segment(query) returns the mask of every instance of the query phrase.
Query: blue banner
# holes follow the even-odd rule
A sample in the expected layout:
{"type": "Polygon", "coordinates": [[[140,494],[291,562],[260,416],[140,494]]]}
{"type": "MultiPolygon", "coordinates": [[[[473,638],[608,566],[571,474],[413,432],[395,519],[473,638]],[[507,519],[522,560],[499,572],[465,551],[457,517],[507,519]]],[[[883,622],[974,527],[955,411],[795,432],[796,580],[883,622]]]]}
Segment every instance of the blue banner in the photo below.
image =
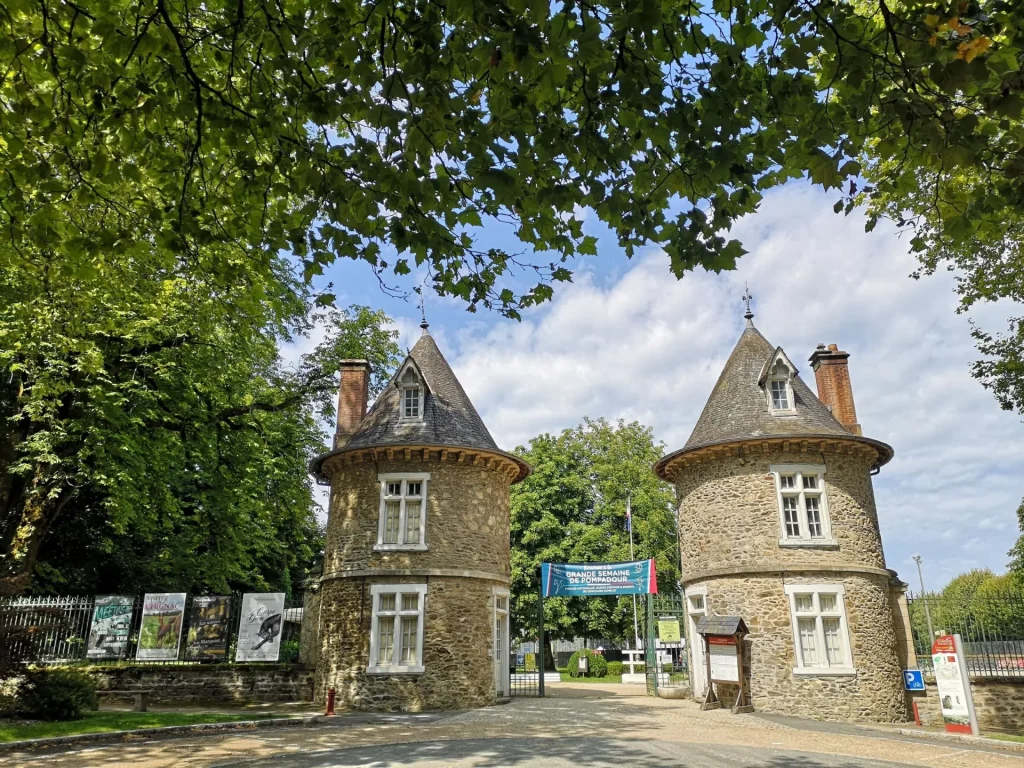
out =
{"type": "Polygon", "coordinates": [[[657,594],[655,561],[651,559],[642,561],[596,564],[572,564],[542,563],[541,576],[544,597],[561,596],[583,596],[657,594]]]}

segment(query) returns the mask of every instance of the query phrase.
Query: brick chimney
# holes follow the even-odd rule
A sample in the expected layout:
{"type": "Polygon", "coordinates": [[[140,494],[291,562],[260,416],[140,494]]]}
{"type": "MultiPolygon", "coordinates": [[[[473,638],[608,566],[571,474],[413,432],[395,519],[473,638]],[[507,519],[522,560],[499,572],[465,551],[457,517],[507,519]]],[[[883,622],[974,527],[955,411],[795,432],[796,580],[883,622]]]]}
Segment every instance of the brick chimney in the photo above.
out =
{"type": "Polygon", "coordinates": [[[820,401],[829,407],[834,417],[847,429],[855,435],[862,435],[862,429],[857,420],[848,365],[849,353],[839,350],[836,344],[825,345],[819,344],[809,360],[816,379],[817,394],[820,401]]]}
{"type": "Polygon", "coordinates": [[[360,359],[341,360],[340,369],[341,378],[339,390],[337,424],[334,444],[335,448],[341,447],[356,431],[367,411],[369,382],[371,367],[368,361],[360,359]]]}

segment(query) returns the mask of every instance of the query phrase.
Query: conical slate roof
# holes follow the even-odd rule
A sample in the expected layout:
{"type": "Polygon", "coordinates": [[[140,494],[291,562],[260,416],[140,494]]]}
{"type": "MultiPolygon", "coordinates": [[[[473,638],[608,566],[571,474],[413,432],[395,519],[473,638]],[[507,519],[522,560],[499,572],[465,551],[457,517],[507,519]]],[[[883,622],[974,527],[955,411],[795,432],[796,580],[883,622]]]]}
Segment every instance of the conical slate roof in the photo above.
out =
{"type": "Polygon", "coordinates": [[[794,375],[791,380],[795,413],[790,415],[775,415],[770,412],[765,391],[759,384],[759,378],[776,350],[749,321],[729,358],[683,451],[708,445],[766,436],[836,435],[852,436],[798,376],[794,375]]]}
{"type": "Polygon", "coordinates": [[[444,446],[500,452],[496,444],[470,400],[431,336],[424,332],[368,412],[351,438],[339,448],[346,450],[383,446],[416,445],[444,446]],[[422,422],[400,421],[400,389],[396,384],[398,375],[404,370],[410,358],[422,376],[426,387],[422,422]]]}

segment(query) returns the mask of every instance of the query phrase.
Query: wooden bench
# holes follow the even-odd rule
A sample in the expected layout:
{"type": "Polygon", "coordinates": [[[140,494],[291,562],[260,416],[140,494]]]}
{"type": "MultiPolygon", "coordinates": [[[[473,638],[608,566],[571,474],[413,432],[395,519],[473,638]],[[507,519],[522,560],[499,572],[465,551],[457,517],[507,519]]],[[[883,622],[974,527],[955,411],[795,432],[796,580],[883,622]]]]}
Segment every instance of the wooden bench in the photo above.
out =
{"type": "MultiPolygon", "coordinates": [[[[134,698],[134,711],[139,712],[146,712],[148,707],[149,696],[155,692],[151,690],[135,690],[131,691],[109,690],[96,690],[97,700],[99,696],[117,696],[129,698],[134,698]]],[[[98,709],[98,700],[94,709],[98,709]]]]}

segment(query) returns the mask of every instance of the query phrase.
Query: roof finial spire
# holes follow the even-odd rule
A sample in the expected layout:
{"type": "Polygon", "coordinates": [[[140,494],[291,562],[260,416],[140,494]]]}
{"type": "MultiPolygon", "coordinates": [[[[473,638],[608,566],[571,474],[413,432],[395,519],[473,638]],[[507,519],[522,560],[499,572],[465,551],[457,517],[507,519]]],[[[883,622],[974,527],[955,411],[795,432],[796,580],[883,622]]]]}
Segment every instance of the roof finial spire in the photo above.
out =
{"type": "Polygon", "coordinates": [[[752,322],[754,315],[751,309],[750,303],[753,298],[746,283],[745,284],[745,292],[742,298],[745,302],[746,306],[746,311],[743,317],[746,319],[748,327],[753,325],[752,322]]]}
{"type": "Polygon", "coordinates": [[[422,288],[417,290],[420,295],[419,302],[421,312],[421,320],[420,327],[424,335],[427,335],[429,326],[425,316],[425,300],[422,288]]]}

